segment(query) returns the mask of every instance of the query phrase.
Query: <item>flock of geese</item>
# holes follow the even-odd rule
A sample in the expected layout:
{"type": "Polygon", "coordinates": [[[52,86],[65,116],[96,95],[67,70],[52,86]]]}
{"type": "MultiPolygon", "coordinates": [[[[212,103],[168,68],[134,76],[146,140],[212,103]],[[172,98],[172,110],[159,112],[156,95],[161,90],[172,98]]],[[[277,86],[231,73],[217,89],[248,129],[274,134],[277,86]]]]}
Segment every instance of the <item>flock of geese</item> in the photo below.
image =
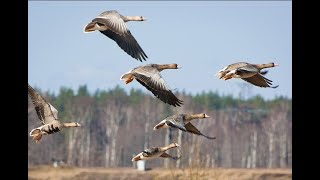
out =
{"type": "MultiPolygon", "coordinates": [[[[133,58],[139,61],[145,61],[148,57],[129,30],[126,22],[131,21],[144,21],[147,19],[142,16],[124,16],[113,10],[103,12],[86,25],[84,29],[84,33],[99,31],[106,36],[116,42],[121,49],[133,58]]],[[[167,69],[178,69],[178,64],[152,64],[144,65],[134,68],[121,76],[120,80],[124,80],[126,85],[135,79],[143,86],[147,89],[152,92],[152,94],[163,102],[175,107],[183,105],[183,101],[177,98],[170,89],[160,74],[161,71],[167,69]]],[[[42,136],[55,133],[61,131],[63,128],[78,127],[82,126],[76,122],[61,123],[58,117],[58,111],[44,98],[28,84],[28,93],[31,99],[38,117],[42,124],[41,126],[31,130],[30,135],[38,144],[42,136]]],[[[277,88],[278,86],[272,86],[272,81],[263,76],[269,71],[261,71],[265,68],[271,68],[279,65],[272,62],[264,64],[252,64],[245,62],[239,62],[229,65],[220,70],[216,75],[221,79],[226,80],[234,78],[240,78],[245,81],[259,87],[264,87],[277,88]]],[[[165,128],[175,128],[185,132],[203,136],[209,139],[214,139],[217,137],[210,137],[201,133],[190,121],[195,119],[208,118],[209,116],[203,112],[198,114],[177,114],[166,118],[154,126],[153,130],[165,128]]],[[[163,147],[152,147],[144,150],[135,156],[131,161],[135,161],[151,159],[156,157],[169,158],[176,160],[180,158],[169,155],[165,151],[172,148],[179,147],[178,143],[172,143],[163,147]]]]}

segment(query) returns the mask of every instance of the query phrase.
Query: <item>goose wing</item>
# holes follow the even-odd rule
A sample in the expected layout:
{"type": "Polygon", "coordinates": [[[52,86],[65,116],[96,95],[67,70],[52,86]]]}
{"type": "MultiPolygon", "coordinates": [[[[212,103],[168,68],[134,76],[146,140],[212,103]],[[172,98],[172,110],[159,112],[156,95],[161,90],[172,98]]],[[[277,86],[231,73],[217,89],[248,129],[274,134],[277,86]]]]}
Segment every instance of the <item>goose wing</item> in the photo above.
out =
{"type": "Polygon", "coordinates": [[[101,31],[100,32],[116,42],[121,49],[124,50],[127,54],[136,59],[142,62],[142,60],[146,60],[148,57],[138,43],[129,30],[128,30],[126,34],[122,35],[120,35],[108,29],[109,30],[101,31]]]}
{"type": "Polygon", "coordinates": [[[148,89],[148,90],[152,92],[154,96],[155,96],[159,99],[165,103],[170,104],[168,105],[172,105],[176,107],[177,106],[181,106],[183,103],[183,101],[179,100],[172,92],[171,90],[167,91],[168,92],[162,91],[158,91],[152,88],[146,84],[142,81],[138,79],[137,80],[137,81],[148,89]]]}
{"type": "Polygon", "coordinates": [[[160,73],[156,69],[149,66],[145,66],[134,70],[134,75],[139,83],[145,87],[154,94],[157,98],[166,103],[175,106],[179,106],[181,105],[183,101],[179,100],[172,92],[162,77],[160,73]]]}
{"type": "Polygon", "coordinates": [[[92,20],[92,22],[95,22],[99,24],[100,25],[106,26],[107,28],[120,35],[124,35],[128,33],[128,29],[127,25],[121,17],[121,16],[118,12],[113,10],[114,11],[106,11],[102,13],[97,17],[92,20]]]}
{"type": "Polygon", "coordinates": [[[236,73],[258,73],[259,71],[257,68],[249,64],[248,65],[240,67],[239,66],[236,70],[236,73]]]}
{"type": "Polygon", "coordinates": [[[185,128],[188,130],[186,131],[192,133],[196,134],[201,135],[201,132],[194,126],[189,122],[190,123],[185,124],[185,128]]]}
{"type": "Polygon", "coordinates": [[[145,66],[141,66],[133,70],[134,74],[134,76],[138,79],[139,79],[152,88],[158,91],[169,91],[170,89],[168,85],[167,85],[165,81],[162,77],[160,73],[156,68],[151,66],[152,65],[147,65],[145,66]]]}
{"type": "Polygon", "coordinates": [[[49,103],[39,94],[28,84],[28,93],[31,98],[32,102],[35,107],[36,112],[38,116],[38,117],[42,123],[42,124],[46,124],[50,123],[55,120],[58,120],[58,111],[49,103]]]}
{"type": "Polygon", "coordinates": [[[160,157],[166,158],[170,158],[176,160],[180,159],[181,157],[182,156],[178,157],[174,157],[164,152],[164,153],[159,156],[160,157]]]}
{"type": "Polygon", "coordinates": [[[249,64],[250,63],[242,62],[236,62],[238,63],[234,63],[229,65],[224,69],[226,70],[230,70],[237,69],[248,66],[249,64]]]}
{"type": "Polygon", "coordinates": [[[164,152],[164,153],[160,155],[160,157],[167,158],[174,158],[172,156],[164,152]]]}
{"type": "Polygon", "coordinates": [[[248,78],[241,78],[244,80],[256,86],[262,87],[266,87],[277,88],[278,86],[279,85],[275,86],[271,86],[272,84],[272,80],[270,80],[266,78],[260,74],[257,74],[253,76],[248,78]]]}
{"type": "Polygon", "coordinates": [[[194,126],[190,123],[190,122],[186,124],[185,127],[187,130],[187,132],[203,136],[209,139],[215,139],[215,137],[210,137],[203,134],[194,126]]]}
{"type": "Polygon", "coordinates": [[[184,124],[181,123],[177,123],[173,121],[169,120],[167,120],[166,123],[168,126],[175,128],[177,128],[183,131],[188,132],[188,131],[184,125],[184,124]]]}

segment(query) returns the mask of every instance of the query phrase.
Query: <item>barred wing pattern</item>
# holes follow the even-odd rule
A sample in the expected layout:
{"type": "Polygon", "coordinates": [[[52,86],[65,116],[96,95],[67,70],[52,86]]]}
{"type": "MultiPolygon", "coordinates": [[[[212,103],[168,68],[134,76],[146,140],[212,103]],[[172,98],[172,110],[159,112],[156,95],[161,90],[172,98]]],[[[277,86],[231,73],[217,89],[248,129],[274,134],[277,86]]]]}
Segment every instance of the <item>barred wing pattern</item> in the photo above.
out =
{"type": "Polygon", "coordinates": [[[39,94],[28,84],[28,93],[31,98],[32,102],[35,107],[36,112],[38,116],[38,117],[42,123],[43,124],[47,124],[52,122],[53,121],[58,119],[58,111],[49,103],[39,94]]]}

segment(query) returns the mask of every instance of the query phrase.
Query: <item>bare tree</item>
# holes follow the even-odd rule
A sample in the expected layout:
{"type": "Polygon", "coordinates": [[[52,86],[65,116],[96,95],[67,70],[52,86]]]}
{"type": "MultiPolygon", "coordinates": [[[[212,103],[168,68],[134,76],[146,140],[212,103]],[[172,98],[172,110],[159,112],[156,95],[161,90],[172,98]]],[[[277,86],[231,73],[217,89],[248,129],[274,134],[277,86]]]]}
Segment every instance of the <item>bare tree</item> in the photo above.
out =
{"type": "MultiPolygon", "coordinates": [[[[66,89],[64,98],[58,98],[59,118],[64,121],[73,120],[82,124],[81,128],[63,131],[52,136],[45,136],[40,146],[36,144],[29,137],[28,148],[28,165],[49,164],[52,157],[66,159],[67,165],[79,166],[128,167],[132,166],[131,157],[142,149],[152,146],[160,146],[176,142],[181,146],[181,152],[173,150],[170,154],[182,156],[178,161],[159,159],[148,161],[148,167],[190,167],[196,165],[204,167],[245,167],[249,168],[266,167],[272,168],[277,167],[288,168],[292,167],[292,115],[291,100],[281,99],[274,101],[265,101],[261,98],[248,99],[246,95],[241,95],[245,100],[241,100],[230,97],[217,96],[213,93],[204,93],[194,100],[194,96],[179,94],[179,99],[185,100],[182,107],[172,107],[167,105],[150,95],[136,93],[134,97],[129,96],[120,90],[112,91],[92,97],[87,93],[85,87],[82,87],[81,96],[75,96],[66,89]],[[204,134],[218,137],[213,141],[202,137],[176,130],[165,129],[153,131],[153,126],[163,119],[171,115],[181,113],[202,113],[207,113],[211,118],[194,122],[196,127],[204,134]]],[[[28,127],[29,131],[40,124],[30,99],[28,105],[28,127]]],[[[54,102],[55,97],[45,96],[54,102]]]]}

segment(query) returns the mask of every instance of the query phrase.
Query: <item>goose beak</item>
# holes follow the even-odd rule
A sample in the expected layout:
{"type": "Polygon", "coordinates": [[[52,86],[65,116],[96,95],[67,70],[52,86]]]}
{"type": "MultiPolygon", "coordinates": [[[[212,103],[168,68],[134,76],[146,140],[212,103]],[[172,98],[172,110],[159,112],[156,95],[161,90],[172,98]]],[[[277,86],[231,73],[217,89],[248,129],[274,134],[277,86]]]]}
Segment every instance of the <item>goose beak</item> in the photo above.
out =
{"type": "Polygon", "coordinates": [[[275,67],[280,65],[275,63],[274,64],[275,67]]]}
{"type": "Polygon", "coordinates": [[[206,113],[204,116],[206,118],[210,117],[210,115],[209,117],[206,113]]]}
{"type": "Polygon", "coordinates": [[[177,68],[178,69],[182,68],[183,67],[178,65],[177,68]]]}

